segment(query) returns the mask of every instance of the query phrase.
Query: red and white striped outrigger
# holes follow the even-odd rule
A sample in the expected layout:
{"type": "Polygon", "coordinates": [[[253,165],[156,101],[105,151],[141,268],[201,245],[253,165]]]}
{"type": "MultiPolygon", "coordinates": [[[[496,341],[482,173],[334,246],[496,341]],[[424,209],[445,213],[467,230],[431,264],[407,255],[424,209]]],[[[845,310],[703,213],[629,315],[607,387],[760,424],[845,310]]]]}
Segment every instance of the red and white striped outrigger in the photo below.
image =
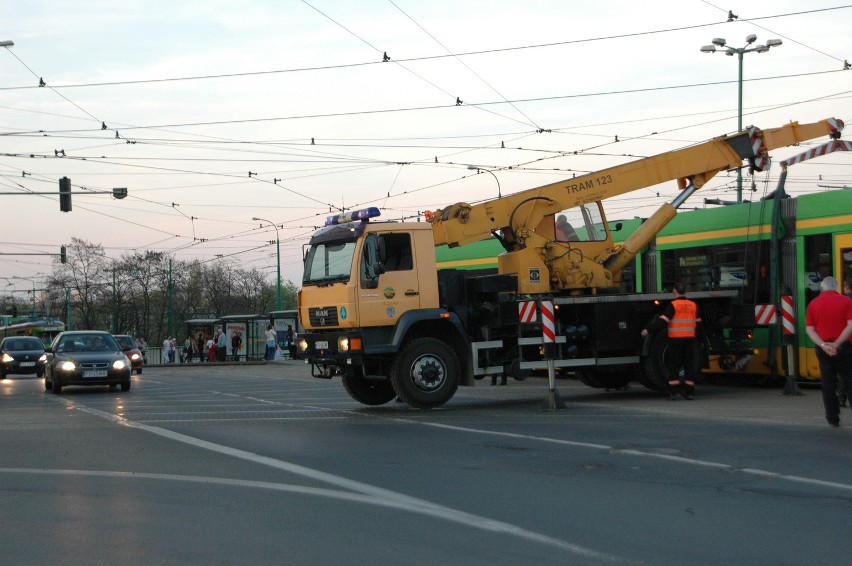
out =
{"type": "Polygon", "coordinates": [[[852,141],[844,140],[832,140],[801,153],[790,157],[781,162],[781,166],[785,168],[790,165],[792,165],[817,157],[823,156],[836,151],[852,151],[852,141]]]}

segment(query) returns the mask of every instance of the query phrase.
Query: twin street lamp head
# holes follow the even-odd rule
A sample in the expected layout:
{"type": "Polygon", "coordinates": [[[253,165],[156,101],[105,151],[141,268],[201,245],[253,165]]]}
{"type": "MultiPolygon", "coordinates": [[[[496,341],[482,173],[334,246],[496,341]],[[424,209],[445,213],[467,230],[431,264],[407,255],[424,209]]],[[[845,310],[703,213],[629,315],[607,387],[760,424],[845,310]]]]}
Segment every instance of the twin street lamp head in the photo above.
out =
{"type": "Polygon", "coordinates": [[[732,56],[736,54],[741,55],[748,52],[754,52],[763,53],[768,51],[772,47],[776,47],[782,45],[782,40],[778,39],[770,39],[764,44],[759,44],[749,48],[757,39],[756,34],[750,34],[745,38],[746,46],[739,48],[729,46],[724,38],[714,38],[711,45],[706,45],[701,47],[700,51],[706,53],[716,53],[717,47],[721,48],[725,48],[725,55],[732,56]]]}
{"type": "MultiPolygon", "coordinates": [[[[729,46],[724,38],[714,38],[711,44],[700,47],[701,52],[708,53],[717,53],[717,47],[725,49],[724,53],[728,56],[738,55],[738,118],[737,131],[742,131],[743,99],[743,54],[752,52],[763,53],[769,51],[771,47],[776,47],[782,45],[781,39],[770,39],[764,44],[758,44],[751,47],[757,40],[757,36],[753,33],[745,37],[746,45],[738,48],[729,46]]],[[[737,168],[737,202],[742,202],[742,167],[737,168]]]]}

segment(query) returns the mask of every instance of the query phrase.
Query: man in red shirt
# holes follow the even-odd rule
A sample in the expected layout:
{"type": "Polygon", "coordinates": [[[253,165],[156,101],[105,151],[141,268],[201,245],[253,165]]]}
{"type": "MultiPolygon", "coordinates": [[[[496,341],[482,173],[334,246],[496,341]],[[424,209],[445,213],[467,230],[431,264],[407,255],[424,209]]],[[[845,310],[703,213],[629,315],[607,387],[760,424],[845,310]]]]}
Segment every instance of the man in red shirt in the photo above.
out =
{"type": "Polygon", "coordinates": [[[838,293],[838,282],[833,276],[827,276],[820,281],[821,293],[808,304],[806,311],[806,333],[814,343],[821,374],[821,387],[826,419],[831,426],[839,427],[839,403],[836,393],[837,382],[842,379],[848,391],[852,391],[852,300],[838,293]]]}

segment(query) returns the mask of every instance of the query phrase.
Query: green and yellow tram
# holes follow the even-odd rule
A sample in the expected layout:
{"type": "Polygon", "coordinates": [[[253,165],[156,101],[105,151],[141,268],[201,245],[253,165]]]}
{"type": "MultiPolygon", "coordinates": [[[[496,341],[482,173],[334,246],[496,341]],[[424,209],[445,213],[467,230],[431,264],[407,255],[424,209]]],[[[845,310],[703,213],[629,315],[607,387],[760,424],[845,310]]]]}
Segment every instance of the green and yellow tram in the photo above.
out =
{"type": "MultiPolygon", "coordinates": [[[[773,199],[680,212],[623,271],[620,293],[652,293],[670,291],[676,281],[683,282],[690,291],[728,290],[737,292],[740,307],[737,311],[739,320],[731,321],[731,343],[751,344],[752,354],[722,354],[711,358],[708,372],[748,375],[783,376],[789,373],[802,380],[819,380],[819,370],[812,343],[805,333],[805,308],[819,292],[819,283],[824,276],[832,275],[841,281],[852,278],[852,190],[841,189],[781,199],[777,203],[780,222],[773,232],[773,199]],[[782,335],[780,324],[771,325],[757,324],[754,308],[774,307],[778,321],[781,315],[774,288],[793,299],[794,333],[782,335]],[[773,262],[773,246],[777,252],[773,262]]],[[[494,239],[457,248],[440,247],[436,250],[439,268],[497,269],[497,256],[503,251],[498,241],[494,239]]],[[[610,222],[621,227],[613,233],[616,242],[625,240],[643,222],[641,218],[610,222]]]]}
{"type": "Polygon", "coordinates": [[[49,317],[16,317],[8,320],[0,328],[0,338],[4,338],[10,336],[33,336],[39,338],[44,343],[45,347],[49,345],[57,334],[65,330],[65,325],[63,321],[49,317]]]}

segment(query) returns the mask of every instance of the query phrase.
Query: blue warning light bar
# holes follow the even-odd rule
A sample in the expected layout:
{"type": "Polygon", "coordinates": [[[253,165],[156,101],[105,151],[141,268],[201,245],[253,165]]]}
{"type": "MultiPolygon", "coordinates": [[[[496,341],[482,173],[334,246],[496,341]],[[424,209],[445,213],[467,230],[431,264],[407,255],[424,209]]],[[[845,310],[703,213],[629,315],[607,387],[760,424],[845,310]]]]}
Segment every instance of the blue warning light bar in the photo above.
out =
{"type": "Polygon", "coordinates": [[[367,221],[371,218],[374,218],[380,216],[380,210],[376,207],[368,207],[370,208],[359,209],[329,217],[326,218],[325,226],[331,226],[360,220],[363,221],[367,221]]]}

